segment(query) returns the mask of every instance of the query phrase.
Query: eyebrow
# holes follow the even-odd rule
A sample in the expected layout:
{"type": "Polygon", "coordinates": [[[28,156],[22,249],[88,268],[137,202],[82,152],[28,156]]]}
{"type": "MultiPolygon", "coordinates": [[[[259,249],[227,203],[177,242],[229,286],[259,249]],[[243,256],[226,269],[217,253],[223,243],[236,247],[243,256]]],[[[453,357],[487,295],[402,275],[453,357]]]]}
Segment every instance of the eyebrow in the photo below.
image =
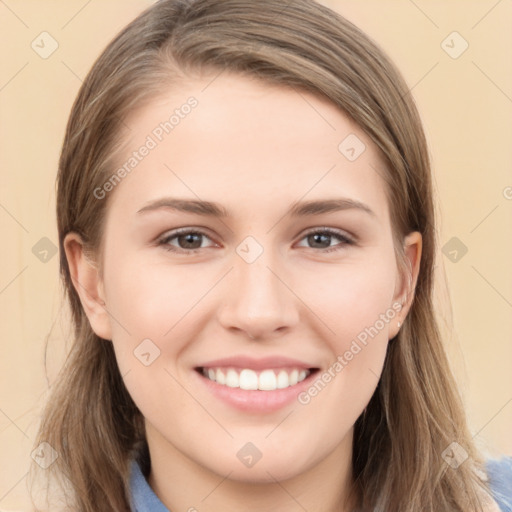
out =
{"type": "MultiPolygon", "coordinates": [[[[168,209],[177,211],[205,216],[224,218],[230,216],[229,211],[219,204],[214,202],[199,200],[181,199],[168,197],[164,197],[150,202],[136,212],[140,214],[162,209],[168,209]]],[[[293,203],[291,207],[286,214],[296,217],[309,216],[317,215],[339,211],[355,209],[365,212],[371,216],[376,217],[375,213],[365,204],[359,201],[348,198],[333,198],[335,199],[316,200],[297,202],[293,203]]]]}

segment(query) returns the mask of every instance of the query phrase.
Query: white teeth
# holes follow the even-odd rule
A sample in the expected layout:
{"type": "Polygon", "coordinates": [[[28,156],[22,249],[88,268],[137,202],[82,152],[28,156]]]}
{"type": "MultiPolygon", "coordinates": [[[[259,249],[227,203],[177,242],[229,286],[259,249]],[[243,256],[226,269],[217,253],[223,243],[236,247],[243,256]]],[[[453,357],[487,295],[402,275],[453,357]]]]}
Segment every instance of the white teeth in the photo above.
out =
{"type": "Polygon", "coordinates": [[[239,387],[239,376],[237,372],[233,369],[228,369],[226,376],[226,386],[235,388],[239,387]]]}
{"type": "Polygon", "coordinates": [[[253,390],[272,391],[278,389],[283,389],[294,385],[304,380],[310,374],[309,370],[300,369],[286,370],[274,370],[270,369],[261,371],[259,374],[255,371],[251,369],[243,369],[239,371],[233,368],[224,369],[216,368],[209,368],[202,371],[203,375],[209,379],[223,385],[234,388],[239,388],[245,390],[253,390]]]}
{"type": "Polygon", "coordinates": [[[245,369],[240,372],[239,381],[239,388],[247,390],[254,390],[258,389],[258,375],[253,370],[245,369]]]}
{"type": "Polygon", "coordinates": [[[258,389],[263,390],[273,390],[277,389],[277,381],[276,376],[273,370],[264,370],[259,376],[259,380],[258,389]]]}
{"type": "Polygon", "coordinates": [[[214,380],[218,382],[220,384],[226,384],[226,378],[225,374],[221,369],[217,369],[216,373],[215,371],[215,377],[212,379],[210,376],[210,380],[214,380]]]}
{"type": "Polygon", "coordinates": [[[283,370],[281,370],[278,375],[277,378],[277,382],[276,384],[278,389],[282,389],[290,386],[289,377],[287,372],[283,370]]]}

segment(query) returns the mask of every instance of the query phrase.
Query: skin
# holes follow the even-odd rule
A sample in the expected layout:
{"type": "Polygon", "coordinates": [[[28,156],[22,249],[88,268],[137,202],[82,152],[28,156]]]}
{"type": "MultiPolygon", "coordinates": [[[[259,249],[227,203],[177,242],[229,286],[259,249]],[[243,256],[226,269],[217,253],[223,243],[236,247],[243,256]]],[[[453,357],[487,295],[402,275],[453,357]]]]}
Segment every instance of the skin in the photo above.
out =
{"type": "MultiPolygon", "coordinates": [[[[353,427],[376,389],[389,341],[396,335],[412,301],[421,255],[421,234],[414,232],[403,238],[403,248],[411,273],[407,276],[399,270],[394,252],[389,207],[382,178],[383,162],[372,140],[334,105],[313,95],[224,73],[213,80],[213,76],[197,76],[175,85],[165,94],[130,115],[121,164],[171,112],[193,95],[199,103],[110,193],[101,256],[96,265],[84,256],[79,235],[69,233],[64,243],[74,282],[94,332],[112,344],[127,388],[145,418],[152,465],[149,483],[169,510],[189,510],[192,506],[202,511],[242,510],[319,511],[351,511],[348,490],[352,483],[351,463],[353,427]],[[307,406],[296,401],[273,413],[256,414],[237,410],[206,392],[193,368],[204,361],[241,354],[256,357],[283,355],[302,360],[325,371],[348,350],[358,334],[398,303],[404,306],[307,406]],[[136,213],[152,201],[167,196],[215,201],[232,213],[223,219],[164,208],[136,213]],[[355,208],[298,218],[285,214],[294,202],[344,197],[366,204],[374,214],[355,208]],[[181,253],[168,251],[156,240],[180,227],[198,228],[208,236],[198,239],[202,247],[194,254],[186,254],[186,240],[181,239],[181,253]],[[337,148],[348,134],[355,134],[367,149],[352,163],[337,148]],[[250,234],[264,250],[253,263],[248,263],[235,252],[240,243],[250,234]],[[142,340],[150,338],[161,354],[147,367],[133,353],[142,340]],[[348,245],[334,235],[317,245],[305,235],[325,227],[340,231],[354,242],[348,245]],[[249,441],[263,454],[260,460],[249,469],[235,455],[249,441]],[[324,247],[337,247],[326,254],[324,247]]],[[[180,239],[174,238],[167,242],[180,251],[180,239]]]]}

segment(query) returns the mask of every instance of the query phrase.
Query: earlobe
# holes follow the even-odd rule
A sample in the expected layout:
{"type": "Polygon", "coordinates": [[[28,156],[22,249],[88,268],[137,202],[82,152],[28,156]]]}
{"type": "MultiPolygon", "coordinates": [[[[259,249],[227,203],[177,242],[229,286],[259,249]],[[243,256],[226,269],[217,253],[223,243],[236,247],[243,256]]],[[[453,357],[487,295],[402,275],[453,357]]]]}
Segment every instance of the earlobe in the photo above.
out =
{"type": "Polygon", "coordinates": [[[85,254],[83,241],[77,233],[69,233],[64,240],[64,248],[74,288],[78,294],[82,305],[92,328],[96,335],[104,339],[111,340],[111,328],[110,319],[106,308],[103,284],[97,265],[85,254]]]}
{"type": "Polygon", "coordinates": [[[397,335],[408,313],[414,298],[415,290],[420,268],[422,249],[422,237],[420,233],[416,231],[408,234],[404,239],[403,248],[406,270],[400,272],[395,290],[394,303],[400,304],[400,310],[397,315],[395,323],[391,327],[389,333],[390,339],[397,335]]]}

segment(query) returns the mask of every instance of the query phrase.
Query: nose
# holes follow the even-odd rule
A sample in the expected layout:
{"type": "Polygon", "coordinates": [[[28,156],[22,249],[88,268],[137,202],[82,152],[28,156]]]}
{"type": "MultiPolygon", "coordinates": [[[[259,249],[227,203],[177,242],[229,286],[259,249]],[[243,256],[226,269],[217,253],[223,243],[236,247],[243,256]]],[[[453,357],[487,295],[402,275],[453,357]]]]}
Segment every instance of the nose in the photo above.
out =
{"type": "Polygon", "coordinates": [[[276,261],[266,254],[271,252],[266,250],[255,262],[248,263],[235,254],[234,270],[228,274],[229,283],[225,291],[226,298],[219,313],[219,321],[224,328],[233,332],[244,332],[249,338],[261,340],[272,338],[288,331],[297,325],[299,319],[298,300],[290,289],[284,272],[280,271],[276,261]]]}

